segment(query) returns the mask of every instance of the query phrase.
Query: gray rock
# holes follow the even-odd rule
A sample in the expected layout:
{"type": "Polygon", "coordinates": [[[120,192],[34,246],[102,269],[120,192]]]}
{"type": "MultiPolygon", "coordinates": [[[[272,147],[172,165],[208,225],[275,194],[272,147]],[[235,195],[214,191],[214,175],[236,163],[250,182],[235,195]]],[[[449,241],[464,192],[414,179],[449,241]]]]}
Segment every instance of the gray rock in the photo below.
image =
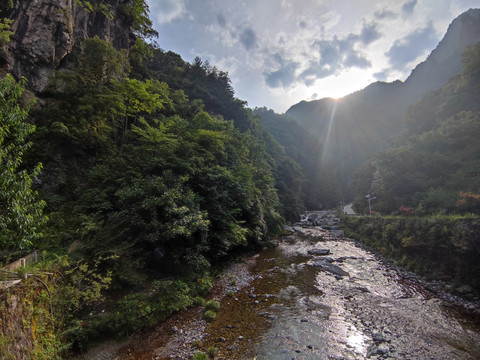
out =
{"type": "Polygon", "coordinates": [[[377,331],[372,333],[372,340],[376,342],[385,342],[386,340],[382,332],[379,332],[377,331]]]}
{"type": "Polygon", "coordinates": [[[382,355],[386,354],[390,351],[389,346],[383,343],[379,345],[372,345],[368,348],[367,353],[367,358],[368,358],[375,355],[382,355]]]}
{"type": "Polygon", "coordinates": [[[313,255],[319,256],[322,255],[328,255],[330,254],[330,250],[328,249],[312,249],[307,251],[308,254],[313,255]]]}
{"type": "Polygon", "coordinates": [[[336,265],[327,263],[322,263],[324,264],[319,264],[319,268],[320,267],[325,271],[329,272],[333,274],[341,277],[345,276],[349,276],[349,273],[345,271],[340,267],[336,265]]]}

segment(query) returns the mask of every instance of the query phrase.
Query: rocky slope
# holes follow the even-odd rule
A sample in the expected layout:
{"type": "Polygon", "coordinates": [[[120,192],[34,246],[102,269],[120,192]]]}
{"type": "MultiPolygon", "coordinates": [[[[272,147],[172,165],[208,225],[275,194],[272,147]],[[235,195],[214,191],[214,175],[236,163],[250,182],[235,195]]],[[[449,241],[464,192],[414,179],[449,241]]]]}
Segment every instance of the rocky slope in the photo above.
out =
{"type": "Polygon", "coordinates": [[[128,48],[134,40],[129,30],[128,20],[118,9],[120,5],[120,0],[103,1],[110,6],[110,11],[94,10],[90,11],[83,7],[79,1],[71,0],[59,0],[55,1],[43,0],[13,0],[13,7],[6,10],[2,15],[14,20],[11,29],[14,33],[8,48],[0,50],[0,68],[4,72],[11,72],[16,78],[24,77],[28,79],[30,88],[35,91],[42,91],[46,86],[50,77],[57,69],[68,66],[70,55],[80,51],[82,41],[88,37],[98,36],[102,39],[111,41],[116,48],[128,48]]]}

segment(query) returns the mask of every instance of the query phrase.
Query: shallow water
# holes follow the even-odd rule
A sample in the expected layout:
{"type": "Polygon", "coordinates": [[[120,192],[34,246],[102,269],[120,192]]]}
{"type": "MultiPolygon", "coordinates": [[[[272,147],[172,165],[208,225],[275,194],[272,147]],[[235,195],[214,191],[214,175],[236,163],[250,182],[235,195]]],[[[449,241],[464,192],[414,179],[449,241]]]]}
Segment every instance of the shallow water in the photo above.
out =
{"type": "Polygon", "coordinates": [[[480,359],[480,334],[478,324],[458,312],[418,284],[405,280],[396,272],[385,265],[372,254],[347,239],[330,238],[328,232],[315,228],[306,228],[282,241],[277,248],[264,251],[256,257],[256,265],[252,270],[255,276],[255,280],[224,299],[216,320],[206,328],[207,337],[203,341],[205,347],[215,346],[219,349],[217,359],[366,359],[384,359],[388,358],[407,359],[480,359]],[[308,254],[308,249],[330,249],[330,254],[325,256],[313,256],[308,254]],[[325,264],[328,257],[334,272],[326,271],[316,264],[325,264]],[[335,268],[348,272],[345,276],[335,275],[335,268]]]}

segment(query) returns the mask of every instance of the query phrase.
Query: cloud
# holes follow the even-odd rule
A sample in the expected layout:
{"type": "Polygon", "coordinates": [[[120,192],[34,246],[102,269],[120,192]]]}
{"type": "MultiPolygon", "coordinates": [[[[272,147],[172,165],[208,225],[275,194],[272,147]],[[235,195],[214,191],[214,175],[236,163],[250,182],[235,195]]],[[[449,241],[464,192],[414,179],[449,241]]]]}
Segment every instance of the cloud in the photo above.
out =
{"type": "Polygon", "coordinates": [[[376,80],[381,81],[386,81],[390,75],[391,73],[392,72],[388,69],[384,69],[384,70],[374,73],[373,76],[376,80]]]}
{"type": "Polygon", "coordinates": [[[176,19],[182,18],[186,13],[186,9],[184,0],[159,0],[150,3],[150,9],[156,20],[160,24],[166,24],[171,22],[176,19]]]}
{"type": "Polygon", "coordinates": [[[383,9],[374,13],[375,18],[383,20],[384,19],[394,19],[398,17],[398,15],[392,11],[387,9],[383,9]]]}
{"type": "Polygon", "coordinates": [[[370,61],[366,58],[358,53],[359,52],[351,51],[346,55],[344,62],[343,61],[343,66],[347,68],[355,67],[365,69],[370,67],[371,65],[370,61]]]}
{"type": "Polygon", "coordinates": [[[436,33],[432,24],[431,23],[424,28],[417,29],[402,39],[396,40],[390,48],[385,54],[389,60],[392,68],[399,70],[403,70],[410,62],[416,59],[427,50],[431,50],[436,44],[438,41],[436,33]]]}
{"type": "Polygon", "coordinates": [[[408,1],[402,5],[402,13],[404,16],[408,16],[412,14],[415,7],[417,3],[417,0],[412,0],[408,1]]]}
{"type": "Polygon", "coordinates": [[[370,61],[359,51],[355,49],[355,44],[359,41],[363,43],[370,41],[374,41],[379,35],[377,31],[366,30],[365,36],[350,34],[342,39],[335,37],[330,40],[320,40],[315,42],[314,45],[318,50],[321,59],[310,62],[309,66],[301,73],[300,78],[303,79],[305,85],[309,86],[313,84],[316,79],[321,79],[332,75],[341,70],[354,67],[365,69],[371,66],[370,61]]]}
{"type": "Polygon", "coordinates": [[[264,72],[265,81],[268,86],[272,88],[284,87],[284,88],[289,86],[295,82],[296,78],[295,73],[299,66],[299,63],[291,61],[283,63],[279,69],[275,71],[271,72],[264,72]]]}
{"type": "Polygon", "coordinates": [[[256,34],[253,29],[249,27],[249,28],[244,29],[244,30],[240,35],[240,41],[245,48],[246,50],[250,50],[256,47],[257,45],[257,38],[256,34]]]}
{"type": "Polygon", "coordinates": [[[318,41],[314,44],[319,48],[319,52],[321,57],[321,63],[324,65],[328,65],[332,67],[336,66],[341,60],[341,43],[336,37],[332,41],[324,40],[318,41]]]}
{"type": "Polygon", "coordinates": [[[320,62],[315,62],[310,64],[310,66],[300,74],[300,78],[304,81],[305,86],[310,86],[314,84],[316,79],[322,79],[334,74],[337,68],[331,66],[325,65],[320,62]]]}
{"type": "Polygon", "coordinates": [[[377,29],[377,25],[374,23],[370,23],[372,24],[364,24],[360,34],[360,39],[363,44],[367,45],[373,42],[381,37],[381,34],[379,33],[377,29]]]}
{"type": "Polygon", "coordinates": [[[217,21],[219,25],[223,28],[227,27],[226,26],[226,21],[225,17],[221,14],[218,14],[217,17],[217,21]]]}

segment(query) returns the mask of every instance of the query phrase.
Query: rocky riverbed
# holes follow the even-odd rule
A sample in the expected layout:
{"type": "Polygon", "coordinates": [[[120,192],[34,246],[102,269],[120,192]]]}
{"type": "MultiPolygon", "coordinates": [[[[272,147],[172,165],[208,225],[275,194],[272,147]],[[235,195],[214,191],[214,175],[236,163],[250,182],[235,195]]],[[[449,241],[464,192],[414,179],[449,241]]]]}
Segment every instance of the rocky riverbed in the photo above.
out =
{"type": "Polygon", "coordinates": [[[88,359],[190,359],[195,351],[204,351],[208,348],[218,348],[217,359],[436,359],[480,359],[480,325],[476,302],[464,302],[440,289],[440,285],[426,286],[420,279],[400,273],[350,239],[342,238],[335,217],[323,211],[306,217],[302,223],[290,228],[291,232],[278,241],[278,245],[229,268],[214,288],[211,297],[222,302],[216,320],[208,323],[201,319],[202,308],[193,308],[175,316],[151,333],[135,337],[107,357],[108,352],[99,351],[88,359]],[[324,230],[325,224],[332,230],[324,230]]]}

